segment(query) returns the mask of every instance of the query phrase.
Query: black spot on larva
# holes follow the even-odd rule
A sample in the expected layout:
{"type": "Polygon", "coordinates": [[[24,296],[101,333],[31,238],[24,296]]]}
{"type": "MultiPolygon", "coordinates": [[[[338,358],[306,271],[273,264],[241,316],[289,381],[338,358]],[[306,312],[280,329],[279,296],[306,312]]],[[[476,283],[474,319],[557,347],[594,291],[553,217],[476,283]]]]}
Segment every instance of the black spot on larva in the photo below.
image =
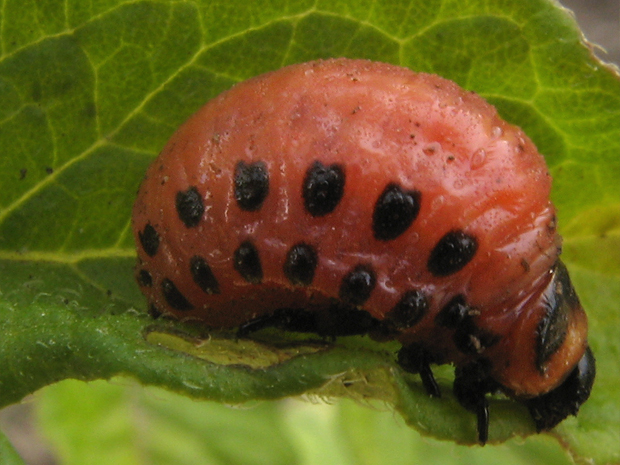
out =
{"type": "Polygon", "coordinates": [[[219,284],[212,271],[205,259],[199,256],[193,256],[190,261],[190,272],[195,283],[207,294],[220,294],[219,284]]]}
{"type": "Polygon", "coordinates": [[[545,370],[545,366],[549,359],[562,345],[565,341],[568,329],[570,313],[575,309],[580,308],[580,303],[572,285],[566,267],[559,260],[556,265],[554,276],[551,282],[543,294],[543,304],[545,308],[545,313],[538,324],[537,331],[536,361],[537,367],[542,374],[545,370]]]}
{"type": "Polygon", "coordinates": [[[177,310],[182,311],[188,311],[193,309],[193,306],[186,298],[178,289],[174,283],[170,279],[166,278],[161,283],[162,292],[165,299],[169,306],[177,310]]]}
{"type": "Polygon", "coordinates": [[[238,204],[241,209],[247,211],[255,211],[259,210],[268,194],[269,188],[269,176],[265,162],[260,161],[247,164],[241,160],[236,166],[234,178],[234,194],[238,204]]]}
{"type": "Polygon", "coordinates": [[[234,253],[233,260],[234,267],[246,281],[256,284],[261,282],[263,278],[263,273],[260,258],[258,251],[252,243],[249,241],[244,241],[234,253]]]}
{"type": "Polygon", "coordinates": [[[421,193],[415,190],[405,191],[398,185],[394,183],[390,183],[384,190],[376,202],[373,215],[373,221],[372,226],[375,239],[386,241],[395,239],[406,231],[418,215],[420,208],[421,193]]]}
{"type": "Polygon", "coordinates": [[[467,304],[463,295],[459,294],[452,298],[440,311],[437,315],[435,321],[437,325],[452,329],[457,328],[469,316],[471,308],[467,304]]]}
{"type": "Polygon", "coordinates": [[[410,290],[405,293],[397,304],[386,314],[386,318],[399,330],[403,330],[411,327],[418,323],[424,316],[428,310],[429,304],[427,296],[422,292],[418,290],[410,290]]]}
{"type": "Polygon", "coordinates": [[[340,201],[343,195],[345,182],[345,173],[343,167],[337,164],[326,166],[316,160],[307,171],[304,180],[302,193],[306,210],[314,217],[318,217],[326,215],[332,212],[336,207],[340,201]]]}
{"type": "Polygon", "coordinates": [[[471,261],[477,251],[478,243],[475,237],[460,230],[453,230],[444,235],[436,245],[430,255],[427,265],[428,270],[434,275],[440,277],[451,275],[459,271],[471,261]]]}
{"type": "Polygon", "coordinates": [[[148,314],[154,319],[156,319],[162,316],[162,313],[154,304],[150,304],[148,310],[148,314]]]}
{"type": "Polygon", "coordinates": [[[376,284],[376,278],[374,270],[368,265],[364,264],[360,264],[353,268],[343,279],[340,288],[339,295],[341,300],[348,304],[359,306],[364,304],[370,296],[376,284]]]}
{"type": "Polygon", "coordinates": [[[202,198],[196,187],[192,186],[186,191],[179,191],[176,195],[176,207],[178,215],[181,220],[188,228],[197,226],[204,212],[204,206],[202,198]]]}
{"type": "Polygon", "coordinates": [[[159,235],[153,226],[149,222],[143,230],[138,233],[140,242],[143,249],[147,255],[153,257],[157,252],[160,241],[159,235]]]}
{"type": "Polygon", "coordinates": [[[151,275],[147,270],[141,269],[138,274],[137,279],[139,285],[143,287],[151,287],[153,283],[152,277],[151,275]]]}
{"type": "Polygon", "coordinates": [[[284,274],[293,285],[302,286],[306,286],[312,283],[318,261],[316,250],[311,246],[305,243],[300,243],[293,246],[288,253],[284,265],[284,274]]]}

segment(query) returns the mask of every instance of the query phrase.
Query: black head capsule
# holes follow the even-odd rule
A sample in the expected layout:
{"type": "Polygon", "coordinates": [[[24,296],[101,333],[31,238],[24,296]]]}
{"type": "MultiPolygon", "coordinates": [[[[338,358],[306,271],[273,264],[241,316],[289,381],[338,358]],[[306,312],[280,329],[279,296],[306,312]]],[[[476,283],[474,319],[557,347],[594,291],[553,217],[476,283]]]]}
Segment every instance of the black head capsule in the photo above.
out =
{"type": "Polygon", "coordinates": [[[595,359],[592,352],[588,346],[583,356],[570,374],[559,387],[543,395],[530,399],[525,402],[536,425],[538,431],[548,430],[554,427],[570,415],[576,415],[580,407],[589,398],[593,385],[596,373],[595,359]]]}

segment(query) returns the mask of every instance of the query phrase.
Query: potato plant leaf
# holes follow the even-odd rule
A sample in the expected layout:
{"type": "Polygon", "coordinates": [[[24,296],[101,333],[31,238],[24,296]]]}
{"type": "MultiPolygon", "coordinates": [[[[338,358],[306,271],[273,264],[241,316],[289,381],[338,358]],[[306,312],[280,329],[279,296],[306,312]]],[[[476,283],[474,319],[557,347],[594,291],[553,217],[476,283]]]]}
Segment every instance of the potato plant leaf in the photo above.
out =
{"type": "MultiPolygon", "coordinates": [[[[343,56],[384,61],[442,75],[490,100],[507,120],[523,127],[546,157],[555,180],[553,194],[565,247],[564,257],[590,319],[590,340],[600,368],[590,402],[552,432],[577,461],[619,462],[620,401],[616,389],[620,364],[620,344],[615,329],[620,326],[620,117],[620,81],[617,70],[596,60],[570,15],[553,0],[303,0],[292,2],[281,0],[101,0],[94,2],[47,0],[7,0],[0,12],[0,286],[0,406],[11,404],[42,387],[67,378],[92,380],[124,375],[192,397],[234,403],[312,393],[320,395],[379,399],[392,404],[408,423],[426,435],[463,443],[475,443],[475,418],[460,408],[450,393],[450,369],[437,370],[445,396],[439,400],[426,398],[418,378],[404,373],[394,362],[395,345],[373,343],[364,338],[345,338],[332,343],[282,334],[266,334],[259,341],[237,341],[228,334],[207,335],[198,328],[149,318],[132,275],[135,254],[130,229],[131,206],[142,175],[174,129],[206,101],[238,81],[289,64],[319,58],[343,56]]],[[[525,409],[500,397],[492,400],[491,443],[534,433],[525,409]]],[[[0,457],[11,456],[4,437],[0,442],[0,457]]]]}

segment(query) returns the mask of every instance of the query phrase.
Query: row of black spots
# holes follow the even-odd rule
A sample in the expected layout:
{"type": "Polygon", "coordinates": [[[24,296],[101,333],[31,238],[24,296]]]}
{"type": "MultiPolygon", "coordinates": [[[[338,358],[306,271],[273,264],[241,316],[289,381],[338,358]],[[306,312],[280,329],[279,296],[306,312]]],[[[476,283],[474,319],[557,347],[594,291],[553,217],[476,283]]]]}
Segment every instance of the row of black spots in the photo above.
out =
{"type": "MultiPolygon", "coordinates": [[[[210,295],[220,293],[219,284],[212,271],[205,259],[199,256],[193,256],[190,261],[190,273],[194,282],[199,286],[202,291],[210,295]]],[[[162,282],[161,287],[163,295],[170,307],[183,311],[192,309],[194,307],[178,289],[172,280],[165,278],[162,282]]],[[[142,287],[153,287],[153,278],[149,271],[144,269],[140,269],[137,274],[137,282],[142,287]]]]}
{"type": "MultiPolygon", "coordinates": [[[[373,213],[372,226],[374,237],[379,240],[386,241],[395,239],[404,233],[411,225],[418,215],[421,202],[421,192],[414,190],[405,190],[396,183],[389,183],[376,202],[373,213]]],[[[326,166],[316,160],[307,171],[304,179],[302,193],[306,211],[314,217],[320,217],[329,214],[337,207],[343,196],[346,178],[343,165],[335,164],[326,166]]]]}
{"type": "MultiPolygon", "coordinates": [[[[283,268],[285,275],[293,285],[307,286],[312,283],[318,260],[317,251],[311,246],[304,243],[298,243],[289,250],[283,268]]],[[[339,294],[343,302],[358,306],[363,305],[369,297],[376,284],[376,279],[373,269],[368,265],[358,265],[346,275],[342,282],[339,294]]],[[[469,339],[473,348],[477,343],[487,344],[490,338],[483,335],[474,334],[473,328],[468,328],[462,324],[469,310],[462,296],[456,296],[438,315],[438,324],[450,328],[460,328],[455,337],[459,341],[458,346],[465,347],[469,339]]],[[[416,291],[410,291],[404,295],[394,309],[388,314],[398,328],[412,327],[422,318],[429,305],[416,291]]],[[[262,282],[263,274],[259,252],[249,239],[242,243],[235,252],[233,259],[234,267],[246,281],[256,284],[262,282]]],[[[465,250],[473,257],[469,243],[474,239],[459,231],[453,231],[445,235],[433,251],[429,263],[435,260],[458,264],[461,269],[465,260],[451,257],[455,250],[458,254],[465,250]],[[457,244],[464,244],[468,247],[462,247],[457,244]],[[448,254],[447,258],[441,254],[448,254]]],[[[203,258],[196,256],[190,260],[190,272],[195,283],[205,292],[209,294],[219,293],[219,285],[209,266],[203,258]]],[[[152,256],[156,254],[159,244],[159,236],[150,222],[139,235],[143,248],[148,255],[152,256]]],[[[191,305],[170,282],[164,286],[164,295],[173,308],[181,309],[191,305]]],[[[537,351],[545,361],[562,343],[561,338],[555,338],[557,343],[549,344],[543,341],[543,350],[537,351]]],[[[152,285],[152,278],[144,272],[139,273],[138,281],[141,286],[152,285]]],[[[543,327],[539,332],[544,335],[552,333],[543,327]]],[[[565,316],[566,312],[552,312],[553,315],[565,316]]],[[[551,324],[550,329],[558,328],[558,324],[551,324]]],[[[554,322],[563,320],[552,318],[547,320],[554,322]]],[[[560,333],[566,335],[565,325],[560,333]]]]}
{"type": "MultiPolygon", "coordinates": [[[[284,274],[291,284],[298,286],[307,286],[311,284],[314,278],[315,271],[318,261],[317,253],[314,247],[302,242],[295,245],[289,249],[283,267],[284,274]]],[[[254,244],[250,240],[246,240],[236,249],[233,255],[233,263],[234,267],[244,280],[252,284],[260,284],[263,279],[263,273],[262,264],[259,251],[254,244]]]]}
{"type": "MultiPolygon", "coordinates": [[[[421,200],[421,192],[414,190],[405,190],[396,183],[389,183],[376,202],[373,214],[372,227],[374,235],[378,240],[388,241],[397,238],[408,229],[419,213],[421,200]]],[[[302,195],[306,211],[313,217],[321,217],[333,212],[343,197],[346,180],[344,167],[340,164],[327,165],[315,160],[306,171],[302,187],[302,195]]],[[[264,162],[245,163],[241,161],[236,164],[234,184],[235,197],[241,209],[247,211],[256,211],[260,208],[269,191],[269,175],[264,162]]]]}
{"type": "MultiPolygon", "coordinates": [[[[345,176],[343,166],[336,164],[326,166],[316,160],[307,171],[304,179],[302,193],[306,210],[313,216],[317,217],[324,216],[333,211],[341,200],[344,192],[345,176]]],[[[238,205],[242,210],[250,212],[259,211],[269,192],[269,174],[266,164],[261,161],[249,163],[239,161],[235,167],[234,178],[234,196],[238,205]]],[[[201,197],[196,188],[192,186],[186,191],[177,192],[176,201],[177,211],[180,219],[188,228],[196,226],[199,222],[204,212],[204,205],[201,197]]]]}
{"type": "Polygon", "coordinates": [[[478,311],[470,307],[466,300],[464,295],[458,294],[451,299],[439,312],[435,318],[435,323],[439,326],[449,329],[455,330],[453,336],[453,341],[457,349],[463,353],[468,354],[480,354],[487,348],[492,346],[500,340],[500,336],[485,330],[479,327],[475,324],[474,317],[478,311]]]}
{"type": "MultiPolygon", "coordinates": [[[[373,236],[378,240],[387,241],[396,239],[408,229],[419,214],[421,203],[421,193],[416,190],[405,190],[396,183],[389,183],[378,199],[374,207],[372,221],[373,236]]],[[[341,165],[335,164],[326,166],[316,160],[307,170],[303,183],[302,194],[306,211],[315,217],[325,216],[334,210],[343,196],[345,183],[345,171],[341,165]]],[[[449,276],[459,271],[472,260],[478,249],[477,238],[460,230],[452,230],[443,236],[433,249],[427,263],[428,270],[437,277],[449,276]]],[[[260,209],[269,191],[269,176],[265,162],[260,161],[247,164],[240,160],[235,169],[234,187],[235,197],[240,208],[246,211],[256,211],[260,209]]],[[[205,210],[202,198],[196,187],[192,186],[185,191],[178,192],[176,196],[176,207],[180,219],[188,228],[197,226],[205,210]]],[[[159,239],[153,227],[148,225],[140,236],[145,252],[151,256],[156,253],[159,239]]]]}
{"type": "MultiPolygon", "coordinates": [[[[404,233],[418,216],[421,202],[421,193],[416,190],[405,190],[396,183],[389,183],[376,202],[373,213],[372,226],[374,237],[379,240],[388,241],[395,239],[404,233]]],[[[343,165],[337,164],[325,165],[316,160],[307,170],[303,181],[302,194],[306,211],[314,217],[321,217],[333,212],[343,197],[346,178],[343,165]]],[[[236,164],[234,179],[234,196],[241,210],[252,212],[260,209],[269,192],[269,175],[266,164],[261,161],[250,163],[241,161],[236,164]]],[[[179,218],[189,228],[198,224],[204,212],[204,205],[196,187],[192,186],[186,191],[177,192],[176,205],[179,218]]]]}
{"type": "MultiPolygon", "coordinates": [[[[288,252],[283,267],[284,273],[290,283],[296,286],[309,286],[313,281],[318,260],[318,255],[316,249],[307,243],[301,242],[291,247],[288,252]]],[[[355,307],[363,305],[369,298],[376,285],[376,276],[372,267],[367,264],[358,264],[342,279],[339,295],[342,302],[355,307]]],[[[429,307],[429,300],[424,292],[417,290],[411,290],[404,293],[397,305],[388,313],[387,317],[397,329],[401,330],[412,327],[423,318],[429,307]]],[[[260,283],[258,277],[262,278],[262,268],[259,253],[255,246],[249,241],[245,241],[235,253],[235,262],[237,271],[250,283],[260,283]]]]}
{"type": "MultiPolygon", "coordinates": [[[[338,164],[334,164],[327,166],[316,160],[306,172],[302,188],[302,195],[306,211],[314,217],[324,216],[332,212],[339,203],[344,193],[345,179],[344,168],[338,164]]],[[[234,196],[240,208],[245,211],[258,211],[261,207],[269,192],[269,174],[265,163],[261,161],[246,163],[241,161],[236,164],[234,179],[234,196]]]]}
{"type": "MultiPolygon", "coordinates": [[[[290,283],[296,286],[309,286],[314,279],[316,269],[318,262],[318,254],[314,247],[304,242],[300,242],[291,247],[287,253],[283,267],[283,272],[290,283]]],[[[376,284],[376,274],[369,264],[361,264],[354,267],[342,280],[339,293],[339,297],[344,303],[359,306],[366,302],[370,296],[376,284]]],[[[263,275],[262,266],[259,251],[250,240],[246,240],[234,252],[233,262],[236,270],[248,283],[257,284],[262,283],[263,275]]]]}
{"type": "MultiPolygon", "coordinates": [[[[290,248],[284,263],[284,274],[293,285],[306,286],[312,283],[318,260],[317,253],[314,247],[302,242],[290,248]]],[[[376,274],[370,265],[361,264],[354,267],[342,280],[339,296],[344,304],[355,306],[361,306],[367,301],[376,285],[376,274]]],[[[425,315],[429,307],[429,300],[426,294],[418,290],[409,290],[403,294],[400,300],[386,315],[386,320],[392,323],[397,330],[404,330],[417,324],[425,315]]],[[[246,281],[257,284],[262,281],[262,268],[259,253],[250,240],[243,242],[234,254],[234,266],[246,281]]],[[[219,285],[211,269],[204,258],[195,255],[190,261],[190,273],[194,282],[207,294],[220,294],[219,285]]],[[[170,279],[164,279],[161,286],[163,295],[170,307],[182,311],[191,310],[193,306],[170,279]]],[[[138,281],[141,286],[152,286],[153,282],[151,274],[143,269],[138,272],[138,281]]],[[[463,309],[461,313],[465,312],[467,307],[459,296],[451,305],[446,306],[445,312],[450,313],[455,308],[463,309]]]]}
{"type": "MultiPolygon", "coordinates": [[[[408,230],[420,213],[422,193],[416,190],[406,190],[396,183],[389,183],[379,197],[374,207],[372,221],[373,236],[378,240],[390,241],[399,237],[408,230]]],[[[307,170],[303,181],[302,194],[306,211],[314,217],[321,217],[333,212],[343,197],[346,178],[344,167],[339,164],[325,165],[315,160],[307,170]]],[[[439,277],[449,276],[459,271],[472,260],[478,250],[478,243],[475,237],[460,230],[452,230],[443,236],[434,248],[428,260],[427,267],[432,274],[439,277]]],[[[267,195],[269,188],[269,176],[264,162],[245,163],[239,161],[235,173],[235,196],[241,208],[247,211],[255,211],[259,209],[267,195]]]]}

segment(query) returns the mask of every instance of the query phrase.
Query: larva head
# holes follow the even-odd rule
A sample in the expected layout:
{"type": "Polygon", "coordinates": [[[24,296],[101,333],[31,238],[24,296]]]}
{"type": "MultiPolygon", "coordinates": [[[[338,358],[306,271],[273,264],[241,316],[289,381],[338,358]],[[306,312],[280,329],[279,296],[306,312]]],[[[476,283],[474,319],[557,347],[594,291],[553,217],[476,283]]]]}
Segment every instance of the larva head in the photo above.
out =
{"type": "Polygon", "coordinates": [[[510,346],[502,349],[502,362],[497,365],[494,377],[517,398],[525,398],[539,429],[550,429],[570,414],[575,414],[581,404],[587,400],[595,377],[595,361],[587,343],[587,318],[573,287],[566,266],[559,260],[543,282],[542,292],[525,304],[523,313],[508,339],[510,346]]]}

